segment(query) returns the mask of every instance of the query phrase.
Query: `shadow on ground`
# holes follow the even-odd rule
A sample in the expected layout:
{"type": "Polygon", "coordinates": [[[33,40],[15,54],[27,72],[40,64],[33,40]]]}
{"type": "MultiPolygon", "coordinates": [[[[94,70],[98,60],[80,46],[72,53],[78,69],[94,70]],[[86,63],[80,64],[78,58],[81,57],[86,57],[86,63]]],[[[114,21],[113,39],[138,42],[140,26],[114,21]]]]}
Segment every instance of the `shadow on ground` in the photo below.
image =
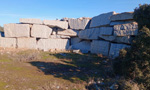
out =
{"type": "Polygon", "coordinates": [[[102,77],[104,78],[113,74],[110,72],[108,72],[110,68],[107,63],[108,58],[103,58],[96,56],[98,55],[81,54],[65,53],[60,53],[58,54],[49,54],[51,57],[51,55],[56,57],[57,59],[61,61],[60,63],[58,62],[41,61],[33,61],[28,63],[30,63],[34,66],[35,66],[40,70],[46,74],[44,75],[53,75],[54,77],[61,78],[72,81],[72,82],[81,81],[86,81],[91,78],[102,77]]]}

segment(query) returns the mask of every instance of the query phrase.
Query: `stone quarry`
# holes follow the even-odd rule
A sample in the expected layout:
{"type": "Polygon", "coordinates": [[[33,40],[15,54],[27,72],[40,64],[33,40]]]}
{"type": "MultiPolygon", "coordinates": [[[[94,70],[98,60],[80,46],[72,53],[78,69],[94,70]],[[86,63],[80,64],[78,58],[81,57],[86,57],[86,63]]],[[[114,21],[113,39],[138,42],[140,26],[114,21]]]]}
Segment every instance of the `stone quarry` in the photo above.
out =
{"type": "Polygon", "coordinates": [[[15,48],[22,49],[20,48],[29,49],[34,49],[46,51],[63,50],[79,50],[83,53],[101,54],[105,56],[112,58],[118,57],[120,49],[129,48],[132,42],[132,41],[137,34],[138,32],[138,25],[133,19],[133,12],[115,13],[117,12],[110,12],[108,13],[101,14],[92,18],[84,17],[75,19],[73,18],[64,18],[60,20],[43,20],[43,21],[39,19],[26,19],[24,18],[20,19],[20,23],[14,24],[5,24],[4,27],[4,31],[5,35],[4,37],[0,37],[0,47],[11,48],[15,48]]]}

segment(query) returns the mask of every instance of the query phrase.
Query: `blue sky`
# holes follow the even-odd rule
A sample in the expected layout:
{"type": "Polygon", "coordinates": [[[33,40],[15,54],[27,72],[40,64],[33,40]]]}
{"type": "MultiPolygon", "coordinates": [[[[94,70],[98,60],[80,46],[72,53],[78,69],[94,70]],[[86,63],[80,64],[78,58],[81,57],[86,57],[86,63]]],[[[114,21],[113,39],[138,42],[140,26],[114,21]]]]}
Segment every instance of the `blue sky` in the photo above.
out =
{"type": "Polygon", "coordinates": [[[0,11],[0,25],[6,24],[9,23],[19,23],[19,18],[38,18],[43,20],[44,19],[50,19],[54,20],[57,19],[55,18],[60,19],[64,17],[74,18],[85,17],[91,17],[104,13],[112,11],[116,11],[118,13],[122,12],[126,12],[133,11],[139,4],[143,4],[145,3],[150,4],[150,0],[1,0],[0,11]]]}

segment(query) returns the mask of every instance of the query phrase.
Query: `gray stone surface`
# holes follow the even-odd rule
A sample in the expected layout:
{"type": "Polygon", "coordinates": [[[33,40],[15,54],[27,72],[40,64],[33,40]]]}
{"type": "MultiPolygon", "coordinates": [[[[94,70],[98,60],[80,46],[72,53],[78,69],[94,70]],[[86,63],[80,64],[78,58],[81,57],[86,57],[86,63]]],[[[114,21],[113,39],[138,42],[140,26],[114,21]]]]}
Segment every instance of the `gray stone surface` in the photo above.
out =
{"type": "Polygon", "coordinates": [[[77,44],[77,43],[81,42],[81,39],[78,37],[72,37],[71,40],[71,45],[77,44]]]}
{"type": "Polygon", "coordinates": [[[91,44],[91,53],[97,54],[101,54],[105,56],[108,56],[110,44],[110,42],[99,40],[93,40],[91,44]]]}
{"type": "Polygon", "coordinates": [[[11,48],[16,48],[16,38],[6,38],[0,37],[0,47],[11,48]]]}
{"type": "Polygon", "coordinates": [[[37,43],[37,48],[40,50],[48,51],[51,50],[67,50],[68,49],[70,44],[68,39],[40,39],[37,43]]]}
{"type": "Polygon", "coordinates": [[[100,39],[103,39],[107,41],[114,41],[116,37],[117,36],[111,36],[99,35],[100,39]]]}
{"type": "Polygon", "coordinates": [[[29,37],[30,35],[30,29],[28,24],[5,24],[4,27],[5,37],[29,37]]]}
{"type": "Polygon", "coordinates": [[[36,38],[17,38],[17,48],[21,48],[30,49],[37,49],[36,40],[36,38]]]}
{"type": "Polygon", "coordinates": [[[107,13],[101,14],[92,18],[90,26],[91,28],[96,27],[98,27],[108,25],[110,24],[110,17],[116,13],[114,12],[111,12],[107,13]]]}
{"type": "Polygon", "coordinates": [[[55,39],[69,39],[71,37],[69,36],[57,35],[50,35],[50,38],[55,39]]]}
{"type": "Polygon", "coordinates": [[[87,29],[85,28],[90,26],[88,26],[89,24],[90,18],[76,18],[78,19],[69,18],[68,20],[70,28],[73,29],[78,30],[82,30],[87,29]]]}
{"type": "Polygon", "coordinates": [[[51,36],[52,30],[52,29],[47,26],[43,25],[33,25],[31,31],[31,36],[37,38],[49,38],[50,34],[51,36]]]}
{"type": "Polygon", "coordinates": [[[20,23],[29,24],[43,24],[42,20],[38,19],[25,18],[21,18],[20,21],[20,23]]]}
{"type": "Polygon", "coordinates": [[[69,49],[72,50],[79,50],[84,53],[86,52],[90,52],[91,44],[91,42],[89,41],[82,41],[82,42],[72,45],[71,45],[69,49]]]}
{"type": "Polygon", "coordinates": [[[113,33],[113,27],[100,27],[100,35],[112,35],[113,33]]]}
{"type": "Polygon", "coordinates": [[[98,39],[98,37],[100,33],[100,28],[94,28],[90,29],[87,29],[80,31],[78,36],[79,36],[80,39],[90,39],[88,40],[98,39]]]}
{"type": "Polygon", "coordinates": [[[130,46],[125,44],[121,44],[111,43],[111,45],[109,53],[109,57],[112,58],[117,58],[115,57],[119,56],[119,54],[120,50],[125,48],[129,48],[130,46]]]}
{"type": "Polygon", "coordinates": [[[126,20],[133,20],[133,12],[126,12],[117,14],[111,16],[110,19],[111,21],[115,21],[126,20]]]}
{"type": "Polygon", "coordinates": [[[59,35],[70,36],[77,36],[77,32],[71,29],[66,29],[68,30],[57,31],[58,36],[59,35]]]}
{"type": "Polygon", "coordinates": [[[49,26],[52,27],[58,27],[64,29],[68,29],[68,22],[64,21],[54,20],[44,20],[43,22],[44,24],[49,26]]]}
{"type": "Polygon", "coordinates": [[[138,29],[132,29],[128,30],[115,30],[114,32],[114,36],[123,36],[136,35],[138,34],[138,29]]]}
{"type": "Polygon", "coordinates": [[[110,26],[118,25],[122,24],[126,24],[136,22],[132,20],[130,21],[112,21],[110,24],[110,26]]]}

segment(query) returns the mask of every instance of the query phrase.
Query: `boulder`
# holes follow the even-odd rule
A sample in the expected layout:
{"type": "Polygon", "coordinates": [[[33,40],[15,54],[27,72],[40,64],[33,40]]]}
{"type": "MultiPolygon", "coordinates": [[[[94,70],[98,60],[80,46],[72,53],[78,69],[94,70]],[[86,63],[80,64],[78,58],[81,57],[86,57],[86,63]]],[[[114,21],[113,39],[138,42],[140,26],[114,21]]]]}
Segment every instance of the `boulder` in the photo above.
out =
{"type": "Polygon", "coordinates": [[[111,21],[115,21],[128,20],[133,20],[133,12],[126,12],[117,14],[111,16],[110,19],[111,21]]]}
{"type": "Polygon", "coordinates": [[[114,12],[110,12],[108,13],[100,14],[100,15],[93,17],[91,21],[90,28],[96,27],[105,26],[110,24],[110,17],[116,13],[114,12]]]}
{"type": "Polygon", "coordinates": [[[51,27],[58,27],[64,29],[68,29],[68,22],[64,21],[54,20],[45,20],[43,21],[44,25],[47,25],[51,27]]]}
{"type": "Polygon", "coordinates": [[[40,50],[48,51],[51,50],[68,50],[70,44],[68,39],[42,39],[38,40],[37,44],[37,48],[40,50]]]}
{"type": "Polygon", "coordinates": [[[91,53],[97,54],[101,54],[105,56],[108,56],[109,52],[110,42],[99,40],[93,40],[91,44],[91,53]]]}
{"type": "Polygon", "coordinates": [[[5,37],[29,37],[30,35],[30,29],[28,24],[5,24],[4,27],[5,37]]]}
{"type": "Polygon", "coordinates": [[[123,24],[133,23],[135,21],[132,20],[130,21],[111,21],[110,26],[118,25],[123,24]]]}
{"type": "Polygon", "coordinates": [[[130,46],[125,44],[121,44],[111,43],[111,45],[109,53],[109,57],[111,58],[115,58],[119,56],[119,54],[120,50],[125,48],[129,48],[130,46]]]}
{"type": "Polygon", "coordinates": [[[90,52],[91,44],[91,42],[89,41],[82,41],[82,42],[72,45],[68,48],[71,50],[79,50],[83,53],[87,53],[90,52]]]}
{"type": "Polygon", "coordinates": [[[47,26],[43,25],[33,25],[32,29],[31,30],[31,36],[35,38],[49,38],[50,34],[52,33],[52,29],[47,26]]]}
{"type": "Polygon", "coordinates": [[[94,28],[90,29],[86,29],[79,32],[79,35],[78,35],[80,39],[86,39],[91,40],[98,39],[98,37],[100,33],[100,28],[94,28]]]}
{"type": "Polygon", "coordinates": [[[17,47],[19,48],[32,49],[37,49],[36,42],[36,38],[17,38],[17,47]]]}
{"type": "Polygon", "coordinates": [[[20,21],[20,23],[27,24],[43,24],[42,20],[38,19],[33,19],[29,18],[31,19],[27,18],[21,18],[20,21]]]}
{"type": "Polygon", "coordinates": [[[77,36],[77,32],[71,29],[69,29],[65,30],[57,31],[58,36],[59,35],[70,36],[77,36]]]}
{"type": "Polygon", "coordinates": [[[81,42],[81,39],[78,37],[72,37],[71,40],[71,45],[77,44],[77,43],[81,42]]]}
{"type": "Polygon", "coordinates": [[[138,24],[135,22],[131,23],[118,25],[114,25],[114,35],[117,36],[126,36],[133,35],[137,35],[138,31],[138,24]]]}
{"type": "Polygon", "coordinates": [[[16,48],[16,38],[6,38],[0,37],[0,47],[11,48],[16,48]]]}
{"type": "Polygon", "coordinates": [[[89,27],[90,18],[80,18],[76,19],[70,18],[68,20],[69,25],[71,29],[79,30],[83,30],[89,27]]]}

